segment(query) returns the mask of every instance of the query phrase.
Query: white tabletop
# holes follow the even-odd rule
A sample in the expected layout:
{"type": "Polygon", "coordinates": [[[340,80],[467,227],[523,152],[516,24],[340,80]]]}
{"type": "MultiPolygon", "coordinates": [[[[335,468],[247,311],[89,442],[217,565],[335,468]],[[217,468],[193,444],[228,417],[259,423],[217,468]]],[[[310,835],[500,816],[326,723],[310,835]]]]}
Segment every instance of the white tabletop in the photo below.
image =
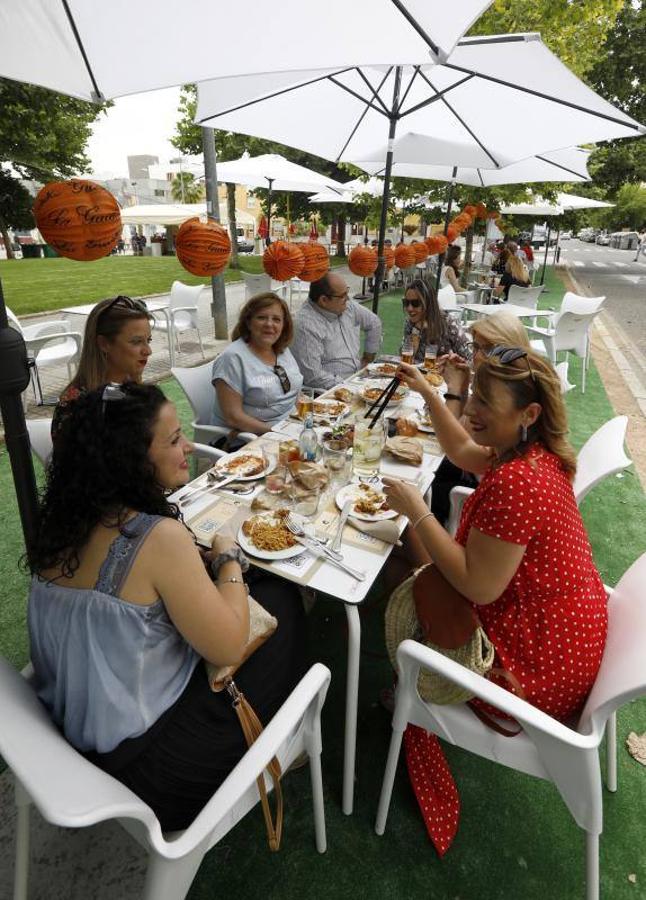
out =
{"type": "MultiPolygon", "coordinates": [[[[73,314],[88,317],[97,304],[96,302],[91,304],[87,304],[62,308],[61,312],[68,314],[73,314]]],[[[160,311],[168,308],[170,298],[166,297],[165,299],[153,300],[144,300],[147,308],[150,312],[160,311]]]]}
{"type": "Polygon", "coordinates": [[[483,304],[465,304],[464,309],[476,315],[491,315],[503,310],[519,318],[536,318],[537,316],[548,315],[550,311],[534,310],[510,303],[503,303],[501,304],[493,304],[489,305],[483,304]]]}

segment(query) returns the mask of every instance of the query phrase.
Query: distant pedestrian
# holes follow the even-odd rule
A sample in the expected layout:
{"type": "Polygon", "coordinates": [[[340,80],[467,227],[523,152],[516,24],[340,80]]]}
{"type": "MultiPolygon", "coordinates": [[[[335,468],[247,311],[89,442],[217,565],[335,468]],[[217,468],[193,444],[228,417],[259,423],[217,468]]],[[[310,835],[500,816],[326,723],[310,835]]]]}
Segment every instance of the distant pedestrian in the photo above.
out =
{"type": "Polygon", "coordinates": [[[639,238],[635,257],[634,262],[638,261],[640,254],[646,255],[646,228],[642,228],[641,232],[639,234],[639,238]]]}

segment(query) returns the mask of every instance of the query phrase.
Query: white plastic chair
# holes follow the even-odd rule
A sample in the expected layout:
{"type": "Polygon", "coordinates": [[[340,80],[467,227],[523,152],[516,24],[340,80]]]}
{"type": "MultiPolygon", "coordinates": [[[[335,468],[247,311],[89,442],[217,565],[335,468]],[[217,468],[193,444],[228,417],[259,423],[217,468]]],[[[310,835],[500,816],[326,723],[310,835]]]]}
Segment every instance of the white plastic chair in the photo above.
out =
{"type": "Polygon", "coordinates": [[[555,369],[560,381],[563,395],[576,387],[569,382],[568,375],[569,364],[568,359],[564,361],[556,364],[555,369]]]}
{"type": "Polygon", "coordinates": [[[270,276],[266,274],[249,274],[243,271],[242,275],[245,287],[245,302],[258,293],[268,292],[272,290],[270,276]]]}
{"type": "MultiPolygon", "coordinates": [[[[605,301],[606,296],[592,297],[585,297],[568,291],[564,294],[559,312],[572,312],[577,314],[584,313],[596,313],[600,311],[605,301]]],[[[589,366],[591,354],[591,342],[588,336],[585,364],[587,370],[589,366]]]]}
{"type": "MultiPolygon", "coordinates": [[[[606,478],[627,468],[632,462],[624,453],[624,444],[627,425],[627,416],[618,416],[605,423],[590,436],[577,455],[577,470],[573,484],[574,494],[578,507],[590,491],[606,478]]],[[[449,493],[449,514],[445,529],[452,535],[456,533],[465,501],[475,489],[463,486],[455,486],[449,493]]],[[[567,381],[567,368],[564,376],[567,381]]]]}
{"type": "Polygon", "coordinates": [[[600,313],[598,309],[592,312],[578,313],[567,311],[557,313],[554,317],[552,327],[546,328],[526,325],[528,333],[538,335],[540,339],[529,341],[533,350],[548,356],[554,366],[557,361],[557,353],[561,351],[572,352],[585,361],[582,367],[582,393],[585,393],[586,363],[589,347],[589,332],[593,319],[600,313]]]}
{"type": "MultiPolygon", "coordinates": [[[[14,774],[17,811],[14,900],[27,900],[29,857],[29,808],[33,802],[47,822],[61,827],[80,828],[115,818],[148,852],[148,865],[143,900],[184,900],[205,853],[220,841],[259,801],[256,779],[275,754],[284,770],[305,750],[310,762],[316,848],[322,854],[326,849],[326,841],[320,753],[322,748],[320,716],[330,679],[330,671],[320,663],[315,664],[298,684],[259,737],[186,830],[164,834],[154,813],[136,794],[84,758],[63,737],[50,720],[28,681],[0,656],[0,752],[14,774]]],[[[268,778],[267,790],[274,788],[268,778]]]]}
{"type": "Polygon", "coordinates": [[[28,355],[34,357],[35,365],[32,371],[32,384],[35,396],[40,404],[44,403],[39,374],[41,369],[66,364],[70,382],[80,358],[83,338],[79,332],[72,332],[69,321],[63,319],[23,326],[13,312],[7,308],[7,313],[10,324],[20,332],[25,342],[28,355]]]}
{"type": "MultiPolygon", "coordinates": [[[[610,791],[616,791],[616,709],[646,692],[646,656],[643,651],[646,632],[646,553],[630,567],[614,590],[606,588],[609,596],[609,624],[607,642],[598,676],[578,722],[563,724],[509,692],[426,646],[411,640],[402,641],[397,652],[399,675],[392,725],[393,731],[384,775],[375,828],[378,835],[384,834],[403,733],[408,723],[413,723],[464,749],[513,769],[553,782],[578,825],[586,832],[586,900],[599,900],[599,836],[602,830],[602,789],[598,749],[607,726],[607,786],[610,791]],[[522,733],[512,738],[501,736],[481,722],[465,704],[440,706],[422,701],[416,689],[420,666],[439,673],[515,719],[522,727],[522,733]]],[[[517,884],[516,894],[523,894],[517,884]]]]}
{"type": "Polygon", "coordinates": [[[31,419],[26,420],[26,424],[32,452],[44,467],[46,467],[52,452],[52,438],[51,434],[52,418],[47,416],[47,418],[31,419]]]}
{"type": "Polygon", "coordinates": [[[516,285],[512,285],[509,289],[507,302],[526,309],[533,310],[537,308],[538,301],[543,290],[543,286],[531,287],[523,287],[516,285]]]}
{"type": "Polygon", "coordinates": [[[153,312],[154,324],[156,329],[164,331],[172,330],[171,338],[176,341],[178,351],[181,353],[180,334],[192,330],[196,332],[202,356],[205,357],[199,326],[199,319],[198,302],[203,289],[203,285],[187,285],[179,281],[174,281],[171,288],[168,310],[158,313],[153,312]]]}
{"type": "MultiPolygon", "coordinates": [[[[190,368],[172,367],[171,372],[177,380],[184,391],[195,415],[192,425],[194,432],[194,439],[200,443],[207,444],[229,434],[230,428],[209,424],[213,413],[215,387],[211,384],[213,363],[209,362],[198,366],[190,368]]],[[[257,435],[251,433],[241,432],[237,437],[244,442],[256,439],[257,435]]]]}

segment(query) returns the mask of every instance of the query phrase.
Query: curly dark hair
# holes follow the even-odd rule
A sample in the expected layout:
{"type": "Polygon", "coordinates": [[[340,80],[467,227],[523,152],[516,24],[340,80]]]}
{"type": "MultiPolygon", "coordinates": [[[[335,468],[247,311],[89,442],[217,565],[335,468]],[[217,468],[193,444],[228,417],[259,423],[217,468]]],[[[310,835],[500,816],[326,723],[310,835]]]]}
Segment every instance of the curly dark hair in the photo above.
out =
{"type": "Polygon", "coordinates": [[[157,482],[153,466],[147,457],[160,407],[169,401],[157,386],[128,382],[118,386],[123,399],[103,400],[105,386],[81,396],[70,404],[57,434],[41,502],[37,536],[30,550],[28,564],[32,574],[51,568],[60,568],[64,576],[71,577],[79,566],[79,553],[98,524],[123,526],[127,514],[132,510],[179,519],[178,508],[167,501],[164,488],[157,482]]]}

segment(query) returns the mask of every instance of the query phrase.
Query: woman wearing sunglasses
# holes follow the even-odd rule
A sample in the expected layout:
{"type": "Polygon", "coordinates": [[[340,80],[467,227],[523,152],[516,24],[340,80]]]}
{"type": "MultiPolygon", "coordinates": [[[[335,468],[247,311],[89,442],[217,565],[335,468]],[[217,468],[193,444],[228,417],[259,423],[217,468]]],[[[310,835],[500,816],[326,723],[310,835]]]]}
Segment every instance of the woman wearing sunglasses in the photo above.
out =
{"type": "Polygon", "coordinates": [[[403,342],[412,341],[414,352],[414,363],[423,363],[427,345],[436,345],[438,357],[453,353],[465,360],[470,360],[469,343],[470,339],[460,324],[455,318],[440,310],[435,289],[426,280],[418,279],[410,284],[405,293],[402,303],[406,318],[404,324],[403,342]]]}
{"type": "Polygon", "coordinates": [[[236,432],[251,432],[259,435],[271,430],[272,425],[286,418],[296,402],[303,380],[301,373],[289,347],[293,337],[293,321],[286,303],[272,291],[251,297],[240,311],[238,323],[234,329],[230,346],[217,357],[213,366],[212,380],[215,390],[213,424],[229,428],[236,432]]]}
{"type": "Polygon", "coordinates": [[[97,303],[89,316],[86,325],[80,361],[76,375],[62,393],[53,416],[52,432],[56,433],[66,406],[82,394],[91,391],[108,382],[121,383],[127,381],[141,382],[148,359],[151,354],[151,315],[142,300],[122,295],[97,303]]]}
{"type": "MultiPolygon", "coordinates": [[[[572,488],[577,457],[566,438],[568,428],[559,379],[549,362],[529,349],[496,346],[475,369],[472,393],[464,409],[470,428],[466,431],[415,367],[401,365],[402,381],[423,395],[431,414],[440,444],[453,464],[483,477],[465,505],[455,539],[449,535],[430,512],[418,490],[402,481],[384,478],[389,505],[410,519],[410,564],[433,562],[453,587],[472,602],[497,654],[493,667],[507,670],[519,683],[525,699],[556,718],[566,719],[580,709],[596,678],[605,643],[607,621],[606,598],[572,488]]],[[[508,689],[510,682],[490,676],[508,689]]]]}

